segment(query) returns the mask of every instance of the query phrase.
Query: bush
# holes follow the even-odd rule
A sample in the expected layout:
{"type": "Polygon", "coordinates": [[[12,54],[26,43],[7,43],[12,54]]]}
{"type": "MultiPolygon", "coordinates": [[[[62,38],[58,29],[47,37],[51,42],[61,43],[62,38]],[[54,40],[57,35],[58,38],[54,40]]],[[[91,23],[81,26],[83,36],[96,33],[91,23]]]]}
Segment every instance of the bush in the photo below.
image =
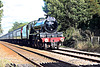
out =
{"type": "Polygon", "coordinates": [[[65,38],[64,45],[65,46],[72,48],[79,49],[77,50],[82,50],[92,52],[90,51],[95,52],[100,52],[100,45],[98,45],[97,40],[95,44],[92,44],[90,41],[90,37],[93,36],[93,35],[90,30],[86,30],[84,31],[80,29],[76,29],[72,27],[69,27],[64,34],[65,38]]]}
{"type": "Polygon", "coordinates": [[[80,42],[74,47],[77,49],[81,50],[90,51],[93,46],[91,42],[87,42],[83,41],[85,42],[80,42]]]}
{"type": "Polygon", "coordinates": [[[88,42],[79,42],[75,47],[75,49],[86,51],[93,52],[99,52],[100,54],[100,45],[96,44],[94,46],[91,42],[87,41],[88,42]]]}
{"type": "Polygon", "coordinates": [[[71,47],[75,47],[75,46],[77,43],[77,41],[82,39],[82,35],[81,37],[79,30],[75,30],[75,28],[73,27],[69,27],[64,34],[65,38],[64,45],[65,43],[65,46],[71,47]]]}
{"type": "Polygon", "coordinates": [[[95,52],[96,52],[100,53],[100,45],[96,44],[95,44],[90,51],[95,52]]]}
{"type": "Polygon", "coordinates": [[[75,28],[71,27],[69,27],[66,31],[64,35],[65,35],[67,41],[68,40],[73,37],[72,36],[72,35],[75,31],[75,28]]]}

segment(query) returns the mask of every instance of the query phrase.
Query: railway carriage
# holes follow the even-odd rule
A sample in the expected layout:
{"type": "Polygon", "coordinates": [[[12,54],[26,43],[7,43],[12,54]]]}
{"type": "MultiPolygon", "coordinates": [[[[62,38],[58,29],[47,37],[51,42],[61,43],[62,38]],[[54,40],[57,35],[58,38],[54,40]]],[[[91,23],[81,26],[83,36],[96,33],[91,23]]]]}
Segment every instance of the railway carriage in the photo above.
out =
{"type": "Polygon", "coordinates": [[[39,18],[36,22],[36,20],[31,22],[24,26],[20,28],[8,33],[1,37],[0,36],[0,40],[7,41],[13,43],[24,44],[22,45],[30,46],[38,48],[45,48],[43,49],[51,48],[55,49],[55,48],[59,49],[59,45],[60,46],[62,45],[64,40],[63,33],[61,32],[57,32],[57,29],[58,25],[56,19],[53,17],[48,16],[45,18],[39,18]]]}

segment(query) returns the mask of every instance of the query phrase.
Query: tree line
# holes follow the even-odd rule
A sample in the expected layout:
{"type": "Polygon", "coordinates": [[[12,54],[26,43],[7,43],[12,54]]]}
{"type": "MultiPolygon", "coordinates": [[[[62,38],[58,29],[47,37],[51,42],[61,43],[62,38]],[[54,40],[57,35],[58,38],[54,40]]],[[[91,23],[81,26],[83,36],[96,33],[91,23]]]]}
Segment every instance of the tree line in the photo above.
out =
{"type": "Polygon", "coordinates": [[[23,23],[15,22],[14,22],[12,27],[13,28],[9,29],[8,33],[17,29],[27,24],[28,22],[23,23]]]}
{"type": "Polygon", "coordinates": [[[1,25],[1,18],[3,15],[3,9],[1,9],[3,6],[3,4],[1,0],[0,1],[0,35],[3,31],[1,25]]]}

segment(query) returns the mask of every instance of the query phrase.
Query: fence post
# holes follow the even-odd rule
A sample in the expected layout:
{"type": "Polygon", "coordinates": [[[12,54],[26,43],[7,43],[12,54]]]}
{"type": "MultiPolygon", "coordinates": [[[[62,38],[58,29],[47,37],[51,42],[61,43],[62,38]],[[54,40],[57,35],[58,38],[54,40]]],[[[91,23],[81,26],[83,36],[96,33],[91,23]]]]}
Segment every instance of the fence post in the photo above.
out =
{"type": "Polygon", "coordinates": [[[93,37],[91,37],[91,42],[93,45],[93,37]]]}
{"type": "Polygon", "coordinates": [[[99,43],[99,36],[98,38],[98,45],[99,43]]]}

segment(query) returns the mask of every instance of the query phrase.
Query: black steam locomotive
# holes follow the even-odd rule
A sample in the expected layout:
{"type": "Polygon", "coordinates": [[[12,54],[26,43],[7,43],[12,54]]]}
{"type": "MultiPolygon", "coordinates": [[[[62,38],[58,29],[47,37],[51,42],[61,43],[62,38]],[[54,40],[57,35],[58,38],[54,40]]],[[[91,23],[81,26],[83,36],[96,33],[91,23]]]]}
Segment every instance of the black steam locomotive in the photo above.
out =
{"type": "Polygon", "coordinates": [[[1,40],[13,43],[17,43],[23,45],[30,46],[38,48],[45,48],[43,49],[51,48],[55,49],[55,48],[59,49],[59,46],[61,46],[64,40],[63,33],[61,32],[57,32],[57,29],[58,25],[56,19],[53,17],[48,16],[45,18],[40,18],[37,20],[33,21],[22,27],[6,34],[4,36],[0,37],[0,41],[1,40]]]}

